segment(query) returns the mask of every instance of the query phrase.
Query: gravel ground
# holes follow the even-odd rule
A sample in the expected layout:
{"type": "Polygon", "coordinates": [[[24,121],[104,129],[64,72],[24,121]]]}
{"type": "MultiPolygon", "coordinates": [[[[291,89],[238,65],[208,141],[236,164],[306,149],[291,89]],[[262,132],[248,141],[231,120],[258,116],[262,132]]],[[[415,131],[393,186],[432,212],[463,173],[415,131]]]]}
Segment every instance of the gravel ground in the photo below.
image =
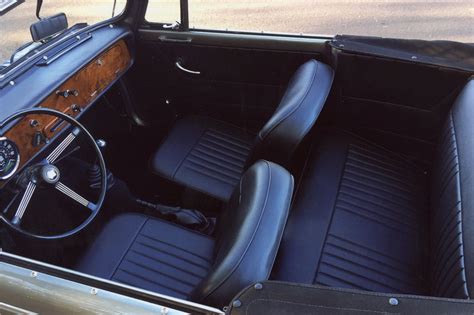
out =
{"type": "MultiPolygon", "coordinates": [[[[190,25],[199,28],[206,28],[274,32],[317,34],[350,34],[408,38],[443,39],[470,42],[474,42],[474,0],[448,0],[444,1],[410,0],[239,0],[190,0],[190,25]]],[[[0,60],[6,59],[15,48],[30,40],[29,25],[34,22],[35,0],[27,0],[15,9],[0,17],[0,60]]],[[[93,23],[111,16],[113,0],[45,0],[42,15],[46,16],[61,12],[67,13],[70,24],[85,21],[93,23]]],[[[150,0],[150,9],[146,19],[163,22],[174,21],[179,17],[178,0],[150,0]]],[[[123,6],[124,0],[118,0],[118,9],[123,6]]]]}

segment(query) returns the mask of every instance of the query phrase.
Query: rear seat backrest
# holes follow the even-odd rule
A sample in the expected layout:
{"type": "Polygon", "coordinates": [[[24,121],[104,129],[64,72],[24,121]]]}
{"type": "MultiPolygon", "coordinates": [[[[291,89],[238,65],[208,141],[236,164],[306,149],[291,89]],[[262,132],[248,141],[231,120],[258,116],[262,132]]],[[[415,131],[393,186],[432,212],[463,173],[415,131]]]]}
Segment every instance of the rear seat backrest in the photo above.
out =
{"type": "Polygon", "coordinates": [[[470,80],[466,85],[449,112],[440,137],[433,171],[431,197],[431,281],[432,295],[456,298],[471,298],[474,291],[474,80],[470,80]]]}

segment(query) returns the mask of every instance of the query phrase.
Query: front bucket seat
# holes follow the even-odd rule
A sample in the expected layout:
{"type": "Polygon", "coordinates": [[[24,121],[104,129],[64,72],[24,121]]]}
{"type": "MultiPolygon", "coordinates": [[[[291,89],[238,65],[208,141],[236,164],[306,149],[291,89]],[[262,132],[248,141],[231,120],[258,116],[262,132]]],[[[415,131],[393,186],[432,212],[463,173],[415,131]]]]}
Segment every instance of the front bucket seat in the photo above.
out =
{"type": "Polygon", "coordinates": [[[310,60],[302,65],[293,76],[281,101],[274,113],[257,135],[248,132],[236,126],[206,117],[198,116],[189,116],[182,119],[177,122],[151,160],[151,167],[153,172],[172,181],[201,192],[223,201],[227,201],[245,169],[255,161],[259,159],[266,159],[287,167],[290,160],[299,143],[310,130],[316,121],[325,103],[332,84],[334,72],[329,66],[315,60],[310,60]]]}
{"type": "Polygon", "coordinates": [[[286,222],[293,190],[293,177],[283,168],[273,163],[261,160],[247,170],[236,188],[226,211],[218,222],[216,239],[162,220],[135,213],[123,214],[110,221],[82,259],[77,268],[81,272],[179,298],[221,307],[227,304],[239,291],[252,283],[268,279],[275,259],[286,222]]]}

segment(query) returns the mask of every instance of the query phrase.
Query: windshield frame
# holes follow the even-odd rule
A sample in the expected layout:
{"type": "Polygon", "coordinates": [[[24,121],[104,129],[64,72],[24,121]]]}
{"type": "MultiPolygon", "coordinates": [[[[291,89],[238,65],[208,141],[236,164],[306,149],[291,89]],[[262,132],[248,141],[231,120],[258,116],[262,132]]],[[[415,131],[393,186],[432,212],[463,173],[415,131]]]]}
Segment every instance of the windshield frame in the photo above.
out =
{"type": "MultiPolygon", "coordinates": [[[[91,32],[106,25],[113,28],[113,24],[124,18],[129,10],[130,2],[127,0],[124,9],[118,15],[91,25],[88,25],[76,31],[71,32],[63,37],[61,33],[49,41],[36,48],[36,52],[33,51],[29,52],[3,69],[0,69],[0,89],[4,87],[7,84],[14,85],[15,83],[13,80],[25,72],[40,60],[50,51],[56,47],[80,34],[87,32],[91,32]]],[[[67,34],[69,30],[75,26],[73,25],[63,32],[67,34]]]]}

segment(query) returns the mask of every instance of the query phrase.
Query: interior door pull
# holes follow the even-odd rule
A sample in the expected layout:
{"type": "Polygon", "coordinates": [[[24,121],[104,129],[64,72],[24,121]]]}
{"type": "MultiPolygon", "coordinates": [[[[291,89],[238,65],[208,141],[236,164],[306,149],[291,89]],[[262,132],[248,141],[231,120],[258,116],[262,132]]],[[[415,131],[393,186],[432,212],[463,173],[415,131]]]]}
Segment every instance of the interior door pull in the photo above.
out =
{"type": "Polygon", "coordinates": [[[185,72],[190,74],[199,75],[202,73],[199,71],[195,71],[187,69],[184,67],[182,65],[180,61],[177,61],[175,64],[177,68],[184,72],[185,72]]]}

